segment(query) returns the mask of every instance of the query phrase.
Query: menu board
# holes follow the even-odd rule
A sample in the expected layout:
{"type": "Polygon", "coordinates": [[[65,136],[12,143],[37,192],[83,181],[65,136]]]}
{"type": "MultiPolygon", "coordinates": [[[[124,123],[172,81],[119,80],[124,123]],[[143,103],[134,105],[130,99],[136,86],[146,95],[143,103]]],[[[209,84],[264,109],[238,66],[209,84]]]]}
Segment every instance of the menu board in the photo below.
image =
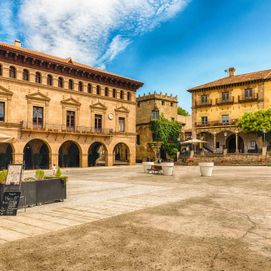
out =
{"type": "Polygon", "coordinates": [[[0,208],[0,216],[15,216],[17,215],[17,211],[20,199],[21,192],[4,192],[4,193],[0,208]]]}
{"type": "Polygon", "coordinates": [[[5,185],[20,185],[22,172],[23,165],[21,164],[10,164],[8,167],[8,171],[5,185]]]}

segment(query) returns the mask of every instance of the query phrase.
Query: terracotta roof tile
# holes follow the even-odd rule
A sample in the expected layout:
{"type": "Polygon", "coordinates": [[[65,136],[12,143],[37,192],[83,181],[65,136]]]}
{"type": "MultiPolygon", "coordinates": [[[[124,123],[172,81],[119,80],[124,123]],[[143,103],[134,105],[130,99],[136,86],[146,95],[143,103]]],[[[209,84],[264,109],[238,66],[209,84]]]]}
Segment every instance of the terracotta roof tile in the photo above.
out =
{"type": "Polygon", "coordinates": [[[70,58],[63,58],[51,55],[37,51],[33,50],[27,48],[19,47],[15,45],[2,42],[0,42],[0,48],[1,46],[7,48],[8,48],[27,53],[37,56],[44,57],[42,58],[46,58],[49,60],[56,61],[65,64],[73,65],[76,67],[80,67],[84,69],[88,69],[102,73],[106,74],[125,79],[133,81],[139,83],[143,83],[134,79],[118,75],[118,74],[113,73],[103,70],[95,68],[91,66],[74,61],[69,57],[70,58]]]}
{"type": "Polygon", "coordinates": [[[267,70],[237,75],[230,76],[219,79],[208,83],[191,88],[187,91],[192,92],[196,90],[201,90],[206,89],[219,87],[223,86],[227,86],[235,84],[253,81],[271,79],[271,69],[267,70]]]}

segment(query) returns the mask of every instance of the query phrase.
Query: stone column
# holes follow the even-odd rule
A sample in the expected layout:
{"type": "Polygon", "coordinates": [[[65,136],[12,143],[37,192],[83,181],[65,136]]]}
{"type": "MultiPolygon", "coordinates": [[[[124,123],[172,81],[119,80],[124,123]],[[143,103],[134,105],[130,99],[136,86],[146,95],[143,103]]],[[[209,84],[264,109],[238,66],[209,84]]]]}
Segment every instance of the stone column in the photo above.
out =
{"type": "Polygon", "coordinates": [[[216,153],[216,133],[214,133],[213,144],[213,153],[216,153]]]}
{"type": "Polygon", "coordinates": [[[82,159],[81,163],[81,167],[84,168],[88,167],[88,154],[82,154],[81,159],[82,159]]]}
{"type": "Polygon", "coordinates": [[[113,162],[114,158],[113,160],[113,154],[109,154],[109,152],[106,159],[106,166],[113,166],[113,162]]]}
{"type": "Polygon", "coordinates": [[[18,164],[22,164],[23,162],[23,153],[15,153],[13,159],[14,157],[14,159],[13,163],[18,164]]]}
{"type": "Polygon", "coordinates": [[[239,148],[238,147],[239,143],[238,139],[239,141],[239,134],[237,131],[235,134],[236,148],[235,152],[238,153],[239,153],[239,148]]]}

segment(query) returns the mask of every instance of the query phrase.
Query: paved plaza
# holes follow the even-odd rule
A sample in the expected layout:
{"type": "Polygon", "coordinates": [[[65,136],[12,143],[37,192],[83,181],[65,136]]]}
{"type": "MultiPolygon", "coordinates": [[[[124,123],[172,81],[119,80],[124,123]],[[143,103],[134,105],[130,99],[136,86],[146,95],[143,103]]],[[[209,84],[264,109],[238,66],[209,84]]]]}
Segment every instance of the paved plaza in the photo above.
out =
{"type": "MultiPolygon", "coordinates": [[[[69,176],[68,189],[68,199],[64,202],[29,208],[25,212],[21,209],[17,217],[0,217],[0,241],[4,248],[11,241],[22,239],[33,243],[35,236],[45,238],[49,232],[54,236],[63,235],[72,236],[68,231],[75,232],[85,225],[99,222],[102,226],[115,217],[123,218],[124,226],[128,223],[125,215],[133,214],[131,225],[143,228],[158,230],[162,241],[164,235],[173,234],[177,237],[183,236],[195,239],[193,244],[199,246],[208,240],[219,240],[213,258],[217,258],[225,242],[239,242],[245,247],[245,251],[240,252],[242,256],[249,255],[250,259],[260,259],[264,266],[247,269],[205,269],[209,270],[271,270],[271,167],[215,167],[212,177],[200,177],[198,167],[177,166],[173,176],[152,175],[143,173],[142,166],[99,168],[66,170],[64,173],[69,176]],[[33,237],[26,239],[22,238],[33,237]]],[[[156,269],[149,268],[148,270],[176,270],[168,268],[156,269]]],[[[119,270],[111,268],[102,270],[119,270]]],[[[189,270],[206,270],[202,269],[186,269],[189,270]]],[[[81,268],[73,270],[89,270],[81,268]]],[[[108,231],[112,226],[107,226],[108,231]]],[[[27,171],[26,175],[32,174],[27,171]]]]}

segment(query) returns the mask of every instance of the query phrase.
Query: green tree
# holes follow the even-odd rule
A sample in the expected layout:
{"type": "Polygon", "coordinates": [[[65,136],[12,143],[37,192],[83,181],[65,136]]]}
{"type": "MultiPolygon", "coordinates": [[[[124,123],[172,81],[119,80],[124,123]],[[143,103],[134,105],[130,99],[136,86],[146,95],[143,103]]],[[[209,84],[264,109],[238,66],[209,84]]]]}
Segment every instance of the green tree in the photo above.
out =
{"type": "Polygon", "coordinates": [[[268,110],[261,110],[254,112],[249,112],[244,114],[238,122],[238,126],[246,133],[253,132],[260,134],[264,134],[263,133],[264,128],[267,134],[271,132],[271,109],[266,109],[268,110]]]}
{"type": "Polygon", "coordinates": [[[186,110],[181,107],[178,107],[177,111],[178,115],[187,116],[189,116],[189,114],[186,110]]]}
{"type": "Polygon", "coordinates": [[[180,144],[178,140],[179,138],[181,127],[180,123],[174,120],[174,121],[167,120],[164,116],[162,116],[157,120],[155,120],[150,123],[150,127],[155,137],[158,141],[161,141],[161,148],[172,158],[174,158],[179,150],[180,146],[180,144]]]}

